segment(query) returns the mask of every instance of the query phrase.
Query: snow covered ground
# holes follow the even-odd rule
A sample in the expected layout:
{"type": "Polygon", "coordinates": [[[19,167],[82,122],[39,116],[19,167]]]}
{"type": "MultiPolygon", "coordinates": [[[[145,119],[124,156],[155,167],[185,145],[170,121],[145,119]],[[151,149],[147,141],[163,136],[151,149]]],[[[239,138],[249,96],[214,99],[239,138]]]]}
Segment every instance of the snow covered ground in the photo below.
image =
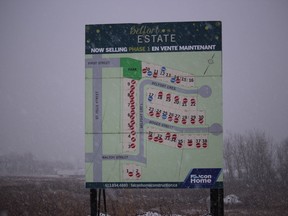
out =
{"type": "MultiPolygon", "coordinates": [[[[90,213],[89,190],[84,187],[84,178],[73,176],[74,177],[60,176],[17,176],[3,177],[0,177],[0,216],[21,215],[27,215],[32,216],[45,215],[84,215],[88,216],[90,213]]],[[[207,198],[209,195],[209,191],[199,190],[120,190],[106,190],[108,216],[121,215],[150,216],[162,216],[166,215],[181,216],[191,215],[198,216],[208,216],[208,202],[207,198]]],[[[287,215],[287,202],[281,197],[261,206],[253,205],[255,199],[262,201],[263,194],[248,192],[239,190],[237,191],[233,188],[234,191],[224,197],[225,209],[225,216],[233,216],[248,215],[259,216],[282,215],[287,215]]]]}

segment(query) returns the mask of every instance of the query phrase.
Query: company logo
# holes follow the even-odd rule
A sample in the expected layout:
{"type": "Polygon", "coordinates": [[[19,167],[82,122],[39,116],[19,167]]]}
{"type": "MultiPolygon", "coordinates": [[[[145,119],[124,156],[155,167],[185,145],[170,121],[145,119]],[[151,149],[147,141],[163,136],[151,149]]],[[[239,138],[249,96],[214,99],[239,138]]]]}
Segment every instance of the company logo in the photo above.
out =
{"type": "Polygon", "coordinates": [[[195,188],[212,188],[215,184],[221,172],[221,168],[200,168],[198,169],[192,169],[188,174],[184,182],[183,183],[182,187],[195,188]]]}
{"type": "Polygon", "coordinates": [[[138,44],[153,43],[176,43],[176,38],[175,29],[165,28],[161,28],[157,25],[152,27],[148,27],[147,25],[132,25],[130,29],[130,35],[137,35],[137,42],[138,44]]]}
{"type": "Polygon", "coordinates": [[[147,25],[143,25],[137,26],[139,25],[133,25],[130,29],[130,34],[132,35],[136,34],[137,35],[141,35],[154,34],[158,34],[162,31],[161,30],[158,25],[151,27],[145,26],[147,25]]]}
{"type": "Polygon", "coordinates": [[[211,184],[212,182],[212,175],[201,175],[194,174],[190,175],[190,183],[193,184],[211,184]]]}

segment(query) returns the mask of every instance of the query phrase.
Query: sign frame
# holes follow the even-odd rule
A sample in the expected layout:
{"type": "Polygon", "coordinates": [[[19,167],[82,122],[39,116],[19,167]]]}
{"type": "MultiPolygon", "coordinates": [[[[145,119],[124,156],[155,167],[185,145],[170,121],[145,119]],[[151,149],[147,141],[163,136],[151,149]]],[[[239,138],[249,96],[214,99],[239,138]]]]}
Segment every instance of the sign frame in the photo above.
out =
{"type": "Polygon", "coordinates": [[[223,127],[222,98],[222,25],[220,21],[204,21],[202,22],[181,22],[126,24],[106,24],[86,25],[85,31],[85,179],[87,188],[201,188],[219,189],[223,188],[223,127]]]}

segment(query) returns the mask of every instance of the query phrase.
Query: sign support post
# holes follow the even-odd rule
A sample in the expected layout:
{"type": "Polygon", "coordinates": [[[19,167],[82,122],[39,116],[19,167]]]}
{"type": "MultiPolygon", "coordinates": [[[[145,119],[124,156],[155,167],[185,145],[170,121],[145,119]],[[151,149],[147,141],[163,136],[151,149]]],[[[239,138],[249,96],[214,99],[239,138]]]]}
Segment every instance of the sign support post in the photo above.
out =
{"type": "Polygon", "coordinates": [[[91,211],[90,215],[92,216],[96,216],[97,214],[97,190],[95,189],[90,189],[90,207],[91,211]]]}
{"type": "Polygon", "coordinates": [[[224,192],[222,188],[220,189],[210,189],[210,212],[212,216],[224,216],[224,207],[223,194],[224,192]]]}
{"type": "Polygon", "coordinates": [[[105,189],[99,189],[98,196],[98,203],[97,200],[97,189],[90,189],[90,202],[91,216],[98,216],[100,215],[101,207],[101,191],[103,191],[103,197],[104,210],[104,214],[107,215],[106,198],[105,189]]]}
{"type": "Polygon", "coordinates": [[[202,188],[211,189],[211,212],[215,216],[223,215],[223,150],[222,71],[222,32],[221,21],[190,22],[107,24],[85,25],[85,166],[85,175],[86,187],[91,189],[91,215],[99,214],[102,201],[106,210],[105,188],[132,188],[136,189],[147,188],[202,188]]]}

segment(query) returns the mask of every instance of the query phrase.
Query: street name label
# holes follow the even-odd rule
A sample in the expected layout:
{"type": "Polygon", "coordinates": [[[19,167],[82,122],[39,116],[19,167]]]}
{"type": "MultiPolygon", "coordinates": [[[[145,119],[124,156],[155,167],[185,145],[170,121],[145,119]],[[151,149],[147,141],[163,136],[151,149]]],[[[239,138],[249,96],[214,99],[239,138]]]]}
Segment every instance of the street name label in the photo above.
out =
{"type": "Polygon", "coordinates": [[[222,163],[223,124],[222,115],[222,64],[221,21],[205,22],[151,23],[139,24],[120,24],[86,25],[85,54],[85,150],[86,188],[223,188],[222,163]]]}

